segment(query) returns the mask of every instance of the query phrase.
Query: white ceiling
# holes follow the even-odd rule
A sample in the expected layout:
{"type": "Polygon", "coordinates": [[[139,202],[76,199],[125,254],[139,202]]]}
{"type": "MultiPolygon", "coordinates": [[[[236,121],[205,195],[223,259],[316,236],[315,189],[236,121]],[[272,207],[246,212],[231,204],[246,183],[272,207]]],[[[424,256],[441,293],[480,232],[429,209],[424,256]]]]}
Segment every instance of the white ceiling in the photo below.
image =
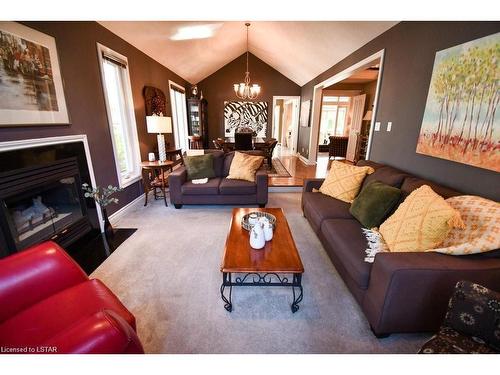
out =
{"type": "MultiPolygon", "coordinates": [[[[299,85],[303,85],[359,48],[397,23],[398,22],[374,21],[287,22],[260,21],[252,22],[249,32],[249,51],[299,85]]],[[[180,76],[191,83],[197,83],[242,54],[246,51],[246,35],[244,22],[208,21],[185,22],[180,21],[101,21],[99,23],[180,76]],[[170,40],[184,26],[211,25],[214,30],[214,35],[204,39],[170,40]]]]}

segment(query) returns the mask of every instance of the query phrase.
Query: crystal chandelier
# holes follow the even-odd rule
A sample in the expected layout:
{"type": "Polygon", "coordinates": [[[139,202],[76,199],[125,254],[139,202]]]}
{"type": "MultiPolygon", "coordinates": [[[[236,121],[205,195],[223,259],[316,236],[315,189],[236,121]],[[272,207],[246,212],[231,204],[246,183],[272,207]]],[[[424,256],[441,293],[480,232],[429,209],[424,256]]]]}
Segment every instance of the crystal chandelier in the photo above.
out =
{"type": "Polygon", "coordinates": [[[251,23],[246,23],[245,25],[247,28],[247,41],[246,64],[246,70],[245,75],[244,82],[237,84],[233,85],[235,93],[238,98],[246,100],[249,99],[255,99],[259,94],[261,89],[259,85],[250,83],[250,74],[248,66],[248,58],[249,54],[248,47],[248,29],[251,23]]]}

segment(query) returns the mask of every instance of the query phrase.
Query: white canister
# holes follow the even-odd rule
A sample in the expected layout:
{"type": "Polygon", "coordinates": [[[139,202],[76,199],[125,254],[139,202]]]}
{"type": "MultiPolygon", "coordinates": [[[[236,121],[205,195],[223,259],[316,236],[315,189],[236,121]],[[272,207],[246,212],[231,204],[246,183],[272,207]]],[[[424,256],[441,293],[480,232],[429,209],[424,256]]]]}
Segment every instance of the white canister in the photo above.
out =
{"type": "Polygon", "coordinates": [[[248,223],[253,226],[254,225],[258,222],[259,218],[258,218],[257,214],[253,213],[249,215],[248,219],[248,223]]]}
{"type": "Polygon", "coordinates": [[[148,159],[150,162],[154,162],[155,160],[155,154],[152,152],[148,154],[148,159]]]}
{"type": "Polygon", "coordinates": [[[250,232],[250,246],[254,249],[262,249],[265,245],[266,240],[265,242],[264,232],[262,227],[260,223],[256,223],[252,228],[250,232]]]}
{"type": "Polygon", "coordinates": [[[260,219],[260,222],[262,226],[264,234],[265,241],[269,241],[272,240],[273,236],[273,227],[272,225],[267,218],[264,217],[260,219]]]}

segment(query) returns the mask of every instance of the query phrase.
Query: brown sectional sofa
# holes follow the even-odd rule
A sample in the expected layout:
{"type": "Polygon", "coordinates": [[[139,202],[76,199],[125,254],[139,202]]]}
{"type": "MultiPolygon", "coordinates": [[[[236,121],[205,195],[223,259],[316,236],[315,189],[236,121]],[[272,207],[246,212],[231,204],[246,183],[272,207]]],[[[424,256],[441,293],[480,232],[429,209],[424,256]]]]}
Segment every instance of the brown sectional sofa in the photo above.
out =
{"type": "MultiPolygon", "coordinates": [[[[500,250],[477,255],[461,256],[453,256],[430,252],[424,253],[378,253],[373,263],[368,263],[364,261],[367,244],[361,225],[349,212],[349,204],[319,193],[312,192],[313,188],[319,189],[324,179],[306,179],[304,185],[302,200],[302,209],[305,216],[323,244],[334,265],[362,309],[375,335],[382,337],[390,333],[407,332],[434,331],[438,329],[446,311],[448,301],[458,280],[468,280],[485,286],[493,290],[500,291],[500,250]]],[[[374,179],[399,188],[403,191],[403,199],[413,190],[427,183],[436,192],[446,198],[462,194],[451,189],[411,175],[392,167],[368,161],[361,161],[357,164],[372,166],[376,171],[364,179],[363,186],[374,179]]]]}
{"type": "Polygon", "coordinates": [[[195,184],[187,180],[187,173],[185,167],[181,167],[175,170],[170,174],[168,179],[170,192],[170,199],[175,208],[181,208],[183,204],[231,204],[235,205],[244,204],[254,204],[263,207],[267,204],[268,198],[268,178],[267,171],[263,169],[258,170],[255,178],[255,182],[227,179],[232,161],[234,156],[234,152],[225,153],[218,150],[205,150],[205,153],[212,153],[214,156],[214,169],[216,177],[211,179],[205,184],[195,184]]]}

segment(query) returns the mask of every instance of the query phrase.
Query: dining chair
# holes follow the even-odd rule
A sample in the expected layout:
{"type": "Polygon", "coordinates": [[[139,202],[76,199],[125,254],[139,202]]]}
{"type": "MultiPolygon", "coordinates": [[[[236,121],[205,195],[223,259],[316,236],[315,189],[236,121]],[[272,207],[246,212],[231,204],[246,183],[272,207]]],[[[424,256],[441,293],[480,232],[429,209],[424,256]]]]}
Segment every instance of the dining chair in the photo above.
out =
{"type": "Polygon", "coordinates": [[[225,149],[224,148],[225,140],[221,138],[218,138],[213,140],[213,143],[216,149],[221,150],[225,149]]]}
{"type": "Polygon", "coordinates": [[[267,140],[263,146],[262,145],[261,149],[263,152],[268,164],[268,168],[271,169],[272,167],[272,156],[275,148],[278,142],[276,139],[272,138],[268,140],[267,140]]]}
{"type": "Polygon", "coordinates": [[[238,132],[234,134],[235,136],[235,150],[245,151],[249,150],[253,150],[253,146],[252,133],[240,133],[238,132]]]}
{"type": "Polygon", "coordinates": [[[235,133],[252,133],[253,135],[253,130],[252,128],[243,126],[244,127],[240,127],[236,129],[235,133]]]}

